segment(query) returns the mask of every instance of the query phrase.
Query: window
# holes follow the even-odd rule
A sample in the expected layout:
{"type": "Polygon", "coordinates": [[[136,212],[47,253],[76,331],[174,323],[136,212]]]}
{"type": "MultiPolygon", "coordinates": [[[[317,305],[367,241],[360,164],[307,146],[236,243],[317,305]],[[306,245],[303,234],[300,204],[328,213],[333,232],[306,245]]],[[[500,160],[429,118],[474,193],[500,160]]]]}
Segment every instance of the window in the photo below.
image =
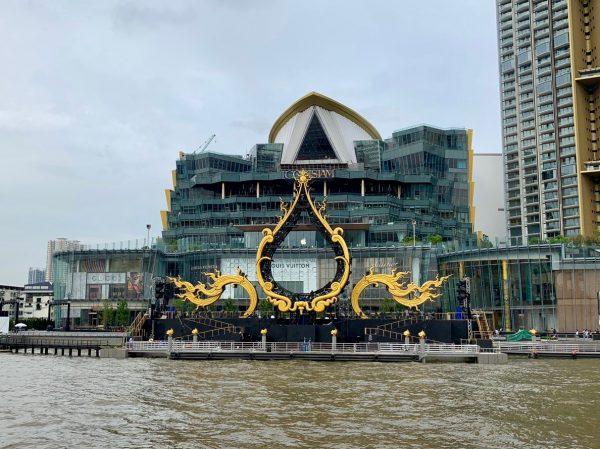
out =
{"type": "Polygon", "coordinates": [[[579,218],[570,218],[564,220],[564,226],[567,227],[578,227],[579,225],[579,218]]]}
{"type": "Polygon", "coordinates": [[[87,299],[90,300],[96,301],[102,299],[102,285],[98,284],[88,284],[87,287],[87,299]]]}
{"type": "Polygon", "coordinates": [[[298,151],[297,160],[314,160],[337,159],[335,152],[324,131],[319,120],[315,113],[311,119],[303,141],[298,151]]]}
{"type": "Polygon", "coordinates": [[[569,196],[577,195],[577,188],[575,187],[570,187],[566,188],[563,188],[562,191],[564,197],[569,196]]]}

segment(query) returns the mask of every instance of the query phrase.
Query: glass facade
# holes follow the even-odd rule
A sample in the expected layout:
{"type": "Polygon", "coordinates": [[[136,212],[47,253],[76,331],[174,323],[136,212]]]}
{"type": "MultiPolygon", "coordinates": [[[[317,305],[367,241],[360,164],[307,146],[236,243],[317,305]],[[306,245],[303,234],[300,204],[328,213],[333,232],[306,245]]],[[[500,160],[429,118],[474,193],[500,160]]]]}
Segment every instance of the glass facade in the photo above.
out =
{"type": "Polygon", "coordinates": [[[336,159],[336,154],[327,136],[316,115],[313,115],[307,130],[303,141],[298,151],[297,160],[325,160],[336,159]]]}
{"type": "Polygon", "coordinates": [[[440,275],[452,275],[442,301],[444,310],[455,310],[458,305],[456,298],[456,281],[464,276],[470,278],[473,309],[493,312],[494,327],[513,330],[533,328],[547,330],[571,331],[598,328],[600,309],[598,298],[600,291],[600,254],[598,248],[557,245],[534,245],[447,252],[438,255],[438,266],[440,275]]]}
{"type": "MultiPolygon", "coordinates": [[[[468,130],[445,130],[424,126],[396,132],[387,140],[356,141],[354,145],[358,164],[349,164],[336,159],[327,164],[324,132],[315,115],[299,150],[299,161],[320,162],[308,167],[314,179],[311,185],[314,198],[319,201],[327,197],[329,222],[340,225],[351,225],[357,244],[398,244],[411,237],[414,219],[416,240],[425,240],[428,236],[439,235],[445,240],[473,239],[470,219],[469,160],[468,130]],[[313,155],[307,147],[319,148],[313,155]],[[302,159],[306,157],[323,159],[302,159]]],[[[167,229],[162,233],[167,246],[180,251],[219,247],[244,247],[245,233],[260,231],[264,225],[274,224],[280,211],[280,198],[288,201],[291,196],[294,174],[299,166],[280,166],[282,144],[257,144],[246,158],[211,153],[185,154],[177,161],[175,188],[170,192],[170,210],[166,215],[167,229]]]]}
{"type": "MultiPolygon", "coordinates": [[[[520,329],[556,330],[563,332],[597,328],[600,315],[598,296],[600,289],[600,249],[593,247],[579,247],[560,245],[540,245],[488,248],[468,248],[452,246],[362,245],[351,245],[351,274],[349,282],[336,307],[353,316],[348,299],[354,286],[372,266],[376,272],[388,273],[394,268],[412,273],[406,279],[418,283],[440,276],[451,275],[440,298],[423,306],[423,311],[441,313],[457,311],[456,282],[464,276],[470,277],[472,309],[492,313],[494,328],[514,331],[520,329]]],[[[239,267],[255,286],[261,300],[266,298],[256,281],[255,258],[259,232],[246,233],[246,248],[207,248],[183,252],[172,252],[160,241],[152,244],[152,249],[94,249],[65,252],[55,255],[55,301],[71,301],[71,315],[77,325],[89,326],[98,324],[103,303],[126,299],[131,310],[145,310],[153,299],[150,287],[152,276],[179,276],[192,282],[210,283],[207,272],[233,273],[239,267]],[[80,271],[103,265],[103,273],[80,271]]],[[[296,292],[315,290],[334,278],[335,268],[331,250],[319,244],[314,231],[293,231],[276,254],[272,267],[274,275],[283,287],[296,292]]],[[[396,305],[384,287],[368,287],[359,303],[367,314],[375,316],[382,311],[403,313],[403,307],[396,305]]],[[[222,298],[233,300],[240,310],[246,310],[248,297],[244,289],[229,286],[222,298]]],[[[58,324],[66,318],[66,305],[54,308],[58,324]]],[[[215,308],[223,308],[223,300],[215,308]]]]}
{"type": "Polygon", "coordinates": [[[62,327],[67,315],[66,301],[71,303],[70,316],[75,326],[96,326],[100,324],[102,308],[106,302],[114,306],[118,300],[126,300],[131,311],[145,311],[153,297],[151,289],[152,279],[155,275],[160,256],[158,252],[140,244],[139,249],[129,248],[116,249],[117,245],[112,245],[112,249],[89,248],[57,253],[54,257],[53,269],[54,281],[54,299],[57,305],[54,309],[55,326],[62,327]]]}

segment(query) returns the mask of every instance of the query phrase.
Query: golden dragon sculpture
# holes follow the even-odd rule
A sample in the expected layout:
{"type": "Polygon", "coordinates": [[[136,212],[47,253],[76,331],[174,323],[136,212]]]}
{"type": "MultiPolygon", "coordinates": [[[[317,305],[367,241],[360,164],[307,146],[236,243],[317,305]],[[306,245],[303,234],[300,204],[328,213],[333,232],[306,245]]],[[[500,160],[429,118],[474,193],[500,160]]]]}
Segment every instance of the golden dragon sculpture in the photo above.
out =
{"type": "Polygon", "coordinates": [[[254,311],[258,302],[258,298],[256,290],[253,285],[241,271],[238,266],[236,274],[226,275],[222,275],[219,271],[204,273],[212,280],[212,284],[208,286],[200,282],[194,285],[177,277],[176,278],[168,277],[169,281],[173,283],[181,292],[176,294],[177,297],[183,299],[192,303],[199,307],[206,307],[217,301],[223,293],[227,285],[239,285],[248,293],[250,300],[249,306],[242,316],[245,318],[250,316],[254,311]]]}
{"type": "Polygon", "coordinates": [[[359,300],[362,293],[368,286],[372,285],[377,287],[381,284],[385,285],[388,291],[396,302],[410,308],[415,307],[427,301],[431,301],[441,296],[440,289],[450,276],[446,276],[433,280],[427,281],[420,286],[412,282],[407,283],[400,280],[407,276],[410,272],[398,272],[393,268],[391,274],[379,274],[374,272],[374,268],[371,267],[368,273],[357,283],[352,291],[351,298],[351,302],[353,309],[358,316],[362,318],[367,318],[367,316],[362,310],[359,305],[359,300]]]}

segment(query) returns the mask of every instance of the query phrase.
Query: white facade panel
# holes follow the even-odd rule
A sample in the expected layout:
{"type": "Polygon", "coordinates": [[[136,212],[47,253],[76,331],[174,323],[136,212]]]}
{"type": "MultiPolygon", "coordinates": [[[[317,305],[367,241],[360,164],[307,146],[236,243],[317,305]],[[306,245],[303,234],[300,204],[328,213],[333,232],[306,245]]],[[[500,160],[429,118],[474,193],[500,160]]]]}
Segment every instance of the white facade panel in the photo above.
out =
{"type": "Polygon", "coordinates": [[[503,180],[503,161],[502,154],[482,153],[474,154],[473,165],[474,197],[475,216],[474,223],[474,230],[483,232],[493,243],[496,239],[502,242],[506,240],[506,225],[503,180]]]}

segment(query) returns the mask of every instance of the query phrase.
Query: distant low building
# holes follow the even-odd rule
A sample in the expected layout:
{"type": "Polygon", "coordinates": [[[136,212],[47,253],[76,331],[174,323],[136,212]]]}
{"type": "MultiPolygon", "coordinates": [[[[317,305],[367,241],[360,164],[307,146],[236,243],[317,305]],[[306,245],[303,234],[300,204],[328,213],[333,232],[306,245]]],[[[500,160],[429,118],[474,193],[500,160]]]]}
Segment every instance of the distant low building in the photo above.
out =
{"type": "Polygon", "coordinates": [[[24,319],[37,318],[44,319],[48,317],[53,297],[53,287],[51,282],[40,282],[39,283],[27,284],[24,287],[21,304],[20,316],[24,319]]]}
{"type": "Polygon", "coordinates": [[[0,285],[0,316],[8,316],[14,320],[16,309],[17,303],[21,298],[23,294],[24,288],[23,286],[0,285]]]}

